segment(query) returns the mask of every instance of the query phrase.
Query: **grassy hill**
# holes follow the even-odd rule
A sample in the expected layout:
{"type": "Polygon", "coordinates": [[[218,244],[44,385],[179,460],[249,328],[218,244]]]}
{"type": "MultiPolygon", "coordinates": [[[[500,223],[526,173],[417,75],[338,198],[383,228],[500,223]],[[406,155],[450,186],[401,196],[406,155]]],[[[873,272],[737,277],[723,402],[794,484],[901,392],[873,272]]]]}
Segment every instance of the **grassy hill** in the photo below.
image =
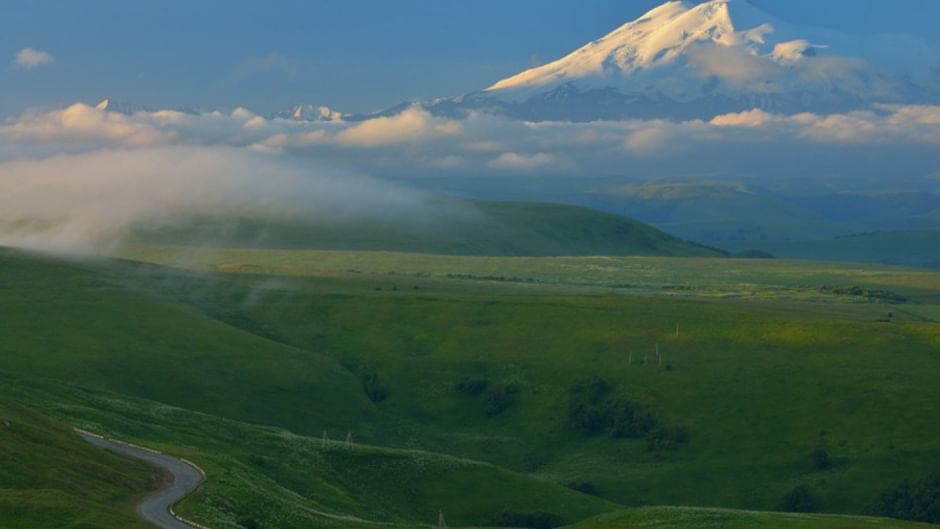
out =
{"type": "Polygon", "coordinates": [[[323,223],[255,221],[247,220],[213,221],[202,219],[182,227],[139,232],[137,241],[165,244],[226,246],[286,249],[308,249],[415,252],[458,255],[526,256],[607,255],[718,256],[715,251],[690,244],[635,220],[580,207],[551,204],[505,202],[465,202],[456,200],[439,206],[444,210],[432,219],[417,218],[375,222],[361,221],[353,222],[333,221],[323,223]]]}
{"type": "MultiPolygon", "coordinates": [[[[137,399],[60,384],[30,382],[2,378],[5,390],[24,400],[31,400],[74,423],[151,446],[193,460],[209,472],[206,485],[176,508],[187,517],[219,529],[240,529],[253,523],[285,529],[319,527],[367,528],[379,525],[403,529],[429,526],[442,512],[451,526],[490,525],[505,516],[555,515],[557,523],[573,522],[571,529],[604,529],[657,527],[689,529],[778,527],[782,529],[853,529],[858,527],[917,529],[931,526],[876,518],[746,511],[717,508],[661,507],[625,509],[601,500],[490,465],[416,450],[398,450],[355,444],[350,449],[336,439],[324,445],[320,439],[292,435],[281,430],[244,424],[137,399]]],[[[103,508],[95,506],[73,515],[75,502],[62,505],[59,492],[14,492],[0,498],[0,506],[9,501],[10,511],[0,511],[0,523],[12,523],[6,513],[42,509],[40,517],[34,511],[30,520],[81,520],[96,527],[112,527],[108,519],[98,517],[103,508]]],[[[2,527],[34,527],[14,524],[2,527]]]]}
{"type": "Polygon", "coordinates": [[[105,528],[142,528],[148,525],[136,520],[133,506],[137,499],[158,485],[162,477],[158,471],[145,465],[92,447],[75,435],[69,426],[5,398],[0,398],[0,478],[0,527],[12,529],[92,527],[105,528]]]}
{"type": "MultiPolygon", "coordinates": [[[[622,506],[679,505],[774,510],[795,486],[808,486],[825,512],[864,513],[880,492],[940,467],[940,431],[930,412],[939,399],[940,275],[921,270],[789,262],[635,257],[499,258],[295,251],[230,250],[189,256],[193,272],[125,262],[64,262],[7,251],[0,260],[1,370],[8,372],[0,391],[71,423],[156,446],[197,460],[218,481],[184,508],[198,517],[235,529],[243,516],[276,521],[284,527],[340,524],[338,516],[433,524],[440,509],[452,524],[494,525],[501,509],[523,515],[544,511],[572,522],[622,506]],[[346,452],[317,444],[324,429],[336,440],[351,431],[362,450],[346,452]],[[812,453],[825,449],[828,464],[817,467],[812,453]]],[[[136,257],[178,259],[178,253],[149,247],[136,257]]]]}
{"type": "Polygon", "coordinates": [[[857,529],[861,528],[882,529],[928,529],[935,526],[926,524],[862,517],[776,513],[772,512],[739,511],[724,509],[708,509],[681,507],[655,507],[618,512],[598,516],[574,525],[571,529],[643,529],[647,528],[668,529],[762,529],[766,528],[781,529],[857,529]]]}
{"type": "Polygon", "coordinates": [[[213,319],[160,293],[172,287],[173,276],[159,273],[150,277],[149,270],[105,263],[60,261],[9,251],[0,251],[0,301],[5,313],[0,322],[0,371],[60,379],[249,421],[272,424],[326,423],[338,415],[369,413],[373,406],[360,391],[357,378],[330,358],[281,344],[259,335],[265,330],[249,326],[250,332],[213,319]],[[149,281],[152,289],[144,292],[139,285],[149,281]],[[279,406],[267,405],[274,399],[279,406]]]}
{"type": "MultiPolygon", "coordinates": [[[[929,381],[940,368],[935,355],[940,297],[940,275],[926,271],[797,262],[639,258],[512,259],[380,254],[232,250],[203,255],[193,266],[248,273],[230,277],[227,287],[236,290],[279,273],[292,276],[290,289],[274,287],[256,296],[242,314],[298,347],[327,352],[357,372],[374,374],[390,394],[375,417],[382,444],[419,445],[436,451],[464,455],[551,477],[558,482],[587,481],[604,497],[630,505],[657,503],[711,505],[774,509],[789,490],[803,483],[815,488],[825,510],[862,513],[879,492],[940,463],[940,451],[925,411],[939,395],[929,381]],[[688,426],[692,442],[678,450],[650,451],[645,441],[578,435],[566,426],[572,386],[596,376],[613,387],[609,397],[647,402],[665,424],[688,426]],[[827,449],[839,463],[824,471],[813,470],[809,455],[817,448],[827,449]],[[475,397],[455,389],[469,379],[484,381],[488,387],[475,397]],[[664,367],[640,366],[643,356],[652,357],[657,341],[665,357],[664,367]],[[510,386],[517,390],[506,409],[494,414],[489,409],[510,386]]],[[[190,283],[178,295],[210,313],[239,296],[190,283]]]]}
{"type": "MultiPolygon", "coordinates": [[[[741,181],[655,181],[617,185],[588,195],[587,203],[636,218],[680,237],[712,245],[735,245],[741,242],[760,243],[765,241],[818,240],[859,232],[912,230],[936,226],[940,205],[940,196],[926,192],[849,192],[835,193],[827,189],[813,189],[800,183],[792,183],[773,190],[741,181]]],[[[882,259],[893,259],[895,255],[887,254],[882,259]]]]}
{"type": "Polygon", "coordinates": [[[726,242],[720,244],[723,248],[734,251],[757,248],[782,258],[876,263],[939,268],[940,264],[940,230],[921,230],[917,231],[883,232],[873,232],[822,240],[768,241],[754,242],[726,242]]]}
{"type": "MultiPolygon", "coordinates": [[[[0,376],[3,392],[31,402],[81,427],[152,447],[192,460],[208,473],[206,484],[176,509],[186,517],[218,529],[247,527],[250,519],[262,527],[295,528],[326,527],[373,527],[380,525],[403,527],[434,524],[442,511],[450,524],[459,526],[492,525],[500,512],[543,512],[555,514],[563,523],[581,520],[619,507],[615,504],[577,492],[563,486],[481,462],[413,449],[393,449],[354,443],[347,448],[343,431],[331,430],[332,438],[324,444],[322,437],[303,437],[280,429],[247,424],[140,399],[50,381],[32,381],[0,376]]],[[[84,476],[69,476],[73,483],[82,484],[84,476]]]]}

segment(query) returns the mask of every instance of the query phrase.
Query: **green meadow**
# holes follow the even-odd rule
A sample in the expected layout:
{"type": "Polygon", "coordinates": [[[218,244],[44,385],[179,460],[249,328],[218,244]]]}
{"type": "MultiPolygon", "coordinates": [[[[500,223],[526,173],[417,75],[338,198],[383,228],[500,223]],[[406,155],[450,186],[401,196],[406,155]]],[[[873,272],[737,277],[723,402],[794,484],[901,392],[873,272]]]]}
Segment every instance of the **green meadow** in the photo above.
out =
{"type": "MultiPolygon", "coordinates": [[[[712,527],[719,512],[724,527],[914,527],[900,522],[837,516],[776,514],[796,487],[808,488],[820,513],[867,515],[881,492],[940,468],[940,428],[933,413],[940,398],[940,310],[940,274],[919,269],[778,261],[636,257],[498,258],[316,251],[234,250],[188,253],[178,247],[134,246],[120,260],[67,261],[9,251],[1,255],[0,393],[71,439],[67,426],[78,426],[196,460],[210,475],[205,486],[180,506],[180,512],[212,527],[361,527],[381,522],[404,526],[435,525],[441,511],[451,526],[570,524],[580,527],[712,527]],[[647,506],[695,505],[698,509],[647,506]],[[825,451],[824,466],[813,454],[825,451]]],[[[116,476],[105,481],[113,490],[77,499],[64,507],[123,517],[153,471],[127,466],[142,482],[116,476]]],[[[50,478],[38,483],[2,483],[3,496],[53,502],[65,485],[50,478]]],[[[0,515],[0,527],[27,527],[10,522],[0,515]]]]}

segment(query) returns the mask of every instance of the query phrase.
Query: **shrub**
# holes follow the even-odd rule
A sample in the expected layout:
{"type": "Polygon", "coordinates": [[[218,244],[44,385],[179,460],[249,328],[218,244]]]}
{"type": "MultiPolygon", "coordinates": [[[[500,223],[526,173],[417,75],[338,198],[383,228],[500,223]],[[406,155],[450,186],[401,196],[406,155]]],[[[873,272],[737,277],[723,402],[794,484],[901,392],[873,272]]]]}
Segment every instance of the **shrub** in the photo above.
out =
{"type": "Polygon", "coordinates": [[[608,402],[609,431],[613,438],[630,438],[639,439],[647,435],[656,427],[658,422],[646,405],[628,400],[616,400],[608,402]]]}
{"type": "Polygon", "coordinates": [[[502,414],[512,406],[515,402],[515,396],[518,392],[518,387],[514,385],[496,386],[487,391],[485,397],[485,412],[487,416],[496,416],[502,414]]]}
{"type": "Polygon", "coordinates": [[[663,424],[645,403],[621,398],[609,398],[612,386],[602,379],[594,378],[589,381],[573,385],[569,389],[568,413],[566,419],[567,426],[574,432],[587,436],[605,432],[614,438],[647,439],[651,449],[675,448],[689,441],[690,434],[687,428],[683,426],[670,427],[663,424]]]}
{"type": "Polygon", "coordinates": [[[661,426],[650,432],[647,438],[648,448],[654,451],[674,449],[689,442],[691,438],[691,434],[687,427],[680,425],[674,426],[661,426]]]}
{"type": "Polygon", "coordinates": [[[263,467],[267,466],[267,459],[263,456],[256,454],[250,454],[247,459],[251,464],[256,466],[263,467]]]}
{"type": "Polygon", "coordinates": [[[812,467],[816,470],[827,470],[833,465],[829,454],[824,448],[816,448],[811,454],[812,467]]]}
{"type": "Polygon", "coordinates": [[[454,386],[459,393],[461,393],[472,396],[477,396],[483,393],[488,388],[490,383],[487,379],[477,378],[468,378],[454,386]]]}
{"type": "Polygon", "coordinates": [[[596,491],[594,485],[588,482],[584,482],[572,481],[567,484],[567,487],[573,490],[586,494],[593,495],[596,491]]]}
{"type": "Polygon", "coordinates": [[[363,389],[369,399],[375,403],[379,403],[385,401],[389,397],[390,393],[388,389],[383,385],[378,374],[376,373],[369,373],[363,377],[363,389]]]}
{"type": "Polygon", "coordinates": [[[587,381],[573,385],[569,389],[569,401],[567,419],[568,426],[574,431],[583,435],[592,435],[605,429],[609,423],[608,411],[605,407],[604,399],[611,390],[610,384],[602,379],[596,377],[587,381]]]}
{"type": "Polygon", "coordinates": [[[255,519],[246,517],[239,520],[238,525],[245,529],[260,529],[260,525],[255,519]]]}
{"type": "Polygon", "coordinates": [[[567,419],[567,425],[575,432],[587,436],[597,433],[603,430],[608,422],[606,417],[600,408],[584,403],[574,402],[569,404],[569,409],[567,419]]]}
{"type": "Polygon", "coordinates": [[[915,481],[904,481],[896,488],[882,493],[877,500],[872,510],[875,515],[907,520],[936,524],[940,523],[940,476],[929,476],[915,481]]]}
{"type": "Polygon", "coordinates": [[[495,518],[492,525],[499,527],[512,527],[536,529],[552,529],[560,526],[565,525],[565,520],[560,516],[556,514],[543,512],[528,512],[502,511],[495,518]]]}
{"type": "Polygon", "coordinates": [[[819,502],[815,495],[809,487],[805,485],[799,485],[784,496],[781,507],[785,512],[804,513],[808,513],[817,512],[819,507],[819,502]]]}

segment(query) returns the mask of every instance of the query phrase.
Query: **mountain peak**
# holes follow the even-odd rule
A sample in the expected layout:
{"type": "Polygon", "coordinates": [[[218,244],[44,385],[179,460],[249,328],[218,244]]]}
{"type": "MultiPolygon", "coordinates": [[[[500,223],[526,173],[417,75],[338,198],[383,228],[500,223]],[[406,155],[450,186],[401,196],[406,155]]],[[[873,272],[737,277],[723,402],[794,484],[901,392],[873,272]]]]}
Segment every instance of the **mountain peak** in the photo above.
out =
{"type": "Polygon", "coordinates": [[[635,21],[626,23],[599,40],[594,41],[559,60],[540,67],[531,69],[497,83],[488,88],[489,92],[542,87],[588,77],[607,78],[621,76],[671,63],[684,54],[690,47],[700,43],[709,43],[726,46],[735,46],[765,43],[764,36],[775,31],[773,19],[745,0],[711,0],[705,3],[693,4],[681,1],[668,2],[650,11],[635,21]]]}

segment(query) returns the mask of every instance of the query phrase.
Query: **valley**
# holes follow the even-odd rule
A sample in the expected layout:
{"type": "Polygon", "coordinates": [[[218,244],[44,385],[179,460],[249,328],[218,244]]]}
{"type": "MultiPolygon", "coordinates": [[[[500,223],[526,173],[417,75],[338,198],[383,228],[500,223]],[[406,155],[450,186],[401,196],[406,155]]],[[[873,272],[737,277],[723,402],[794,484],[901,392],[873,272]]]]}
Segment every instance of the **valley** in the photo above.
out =
{"type": "MultiPolygon", "coordinates": [[[[212,527],[243,527],[246,519],[282,527],[351,526],[379,521],[407,525],[433,523],[441,510],[453,526],[494,524],[499,516],[551,515],[554,526],[649,503],[777,511],[789,489],[807,483],[824,511],[864,515],[880,492],[919,475],[925,463],[940,458],[930,417],[918,413],[934,400],[940,279],[932,272],[899,268],[722,259],[630,258],[475,258],[398,254],[234,249],[200,253],[182,269],[123,261],[68,262],[7,252],[4,258],[4,318],[3,393],[75,426],[191,459],[208,472],[207,484],[178,507],[181,515],[212,527]],[[608,401],[651,415],[652,425],[624,435],[572,426],[575,387],[600,388],[593,413],[603,413],[608,401]],[[16,294],[53,273],[60,289],[41,306],[71,324],[33,318],[16,294]],[[829,293],[825,285],[854,285],[903,297],[905,301],[829,293]],[[95,315],[120,305],[119,325],[104,327],[80,320],[92,298],[95,315]],[[826,449],[833,466],[814,470],[811,453],[826,449]],[[146,340],[151,325],[160,325],[160,340],[146,340]],[[493,270],[527,279],[491,278],[493,270]],[[475,489],[474,500],[455,492],[475,489]],[[742,475],[741,458],[752,462],[742,475]]],[[[183,262],[173,248],[148,247],[126,255],[138,260],[183,262]]],[[[618,520],[643,519],[639,510],[618,520]]]]}

